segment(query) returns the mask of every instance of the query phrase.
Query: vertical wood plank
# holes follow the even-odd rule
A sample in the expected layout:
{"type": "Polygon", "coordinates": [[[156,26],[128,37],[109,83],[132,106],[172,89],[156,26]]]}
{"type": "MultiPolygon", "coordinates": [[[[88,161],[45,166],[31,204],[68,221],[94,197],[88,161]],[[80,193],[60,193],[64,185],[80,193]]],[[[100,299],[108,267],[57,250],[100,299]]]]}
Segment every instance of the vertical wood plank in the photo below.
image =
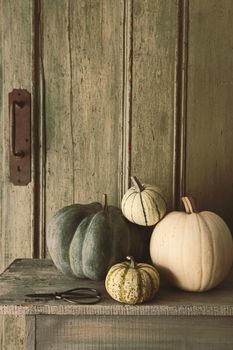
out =
{"type": "Polygon", "coordinates": [[[46,100],[46,142],[47,146],[46,179],[46,211],[47,221],[61,207],[75,202],[84,203],[97,200],[101,201],[103,193],[108,193],[110,204],[118,204],[118,184],[122,166],[121,161],[122,125],[122,85],[123,1],[106,0],[90,1],[42,1],[43,50],[43,59],[45,78],[46,100]]]}
{"type": "MultiPolygon", "coordinates": [[[[29,0],[21,0],[17,1],[11,0],[8,1],[0,0],[0,26],[1,72],[0,107],[0,146],[1,152],[0,165],[1,169],[0,184],[0,222],[1,226],[0,233],[0,270],[3,271],[7,265],[17,257],[32,257],[33,253],[34,239],[33,234],[34,218],[33,190],[34,168],[32,159],[32,182],[26,186],[15,186],[9,182],[9,132],[8,93],[14,88],[21,88],[26,89],[33,94],[32,65],[33,67],[33,2],[29,0]]],[[[22,317],[5,316],[1,318],[0,327],[1,331],[0,340],[1,348],[5,350],[19,350],[24,348],[24,323],[22,317]]]]}
{"type": "Polygon", "coordinates": [[[73,202],[73,160],[70,115],[70,73],[69,52],[68,29],[68,10],[69,6],[67,1],[41,1],[41,16],[40,21],[42,37],[41,38],[42,62],[44,68],[45,94],[45,127],[44,131],[45,135],[47,149],[45,166],[46,178],[44,183],[46,195],[45,200],[46,210],[46,214],[54,213],[57,209],[73,202]]]}
{"type": "Polygon", "coordinates": [[[1,155],[1,224],[0,269],[3,271],[6,266],[14,259],[18,257],[32,257],[33,245],[33,180],[28,186],[15,186],[9,182],[9,136],[10,132],[9,127],[8,98],[8,93],[14,88],[23,88],[31,92],[33,87],[32,82],[32,53],[33,49],[32,36],[33,29],[32,24],[32,16],[33,12],[31,0],[18,2],[12,1],[1,1],[1,53],[2,65],[1,112],[1,146],[2,150],[1,155]]]}
{"type": "MultiPolygon", "coordinates": [[[[3,321],[1,322],[4,330],[3,335],[2,344],[2,348],[0,349],[9,350],[25,350],[25,317],[23,316],[16,316],[8,315],[3,317],[3,321]]],[[[31,350],[34,350],[34,348],[31,348],[31,350]]]]}
{"type": "Polygon", "coordinates": [[[36,316],[31,316],[27,315],[26,317],[25,315],[25,350],[35,350],[36,348],[36,316]]]}
{"type": "Polygon", "coordinates": [[[222,216],[233,230],[233,211],[232,207],[233,189],[232,175],[233,171],[233,139],[232,135],[233,121],[232,117],[233,107],[232,91],[233,83],[232,75],[233,67],[232,53],[233,43],[232,31],[233,27],[232,17],[233,13],[233,4],[231,0],[214,1],[202,1],[197,0],[190,3],[189,46],[188,93],[187,148],[187,163],[186,167],[187,177],[187,183],[186,192],[196,198],[197,206],[200,210],[211,210],[222,216]]]}
{"type": "Polygon", "coordinates": [[[143,182],[148,183],[157,184],[164,192],[168,200],[170,209],[172,205],[173,169],[173,152],[174,144],[173,135],[174,119],[175,69],[177,42],[178,23],[178,1],[173,1],[147,0],[142,2],[137,0],[133,2],[133,66],[132,127],[132,148],[131,173],[138,176],[143,182]]]}
{"type": "Polygon", "coordinates": [[[71,112],[73,132],[74,154],[74,191],[76,201],[85,201],[102,200],[103,192],[108,194],[110,203],[118,204],[118,179],[122,166],[120,156],[121,134],[122,122],[121,118],[122,112],[122,62],[123,28],[123,1],[105,0],[99,1],[71,2],[70,15],[70,58],[72,66],[72,99],[71,112]]]}

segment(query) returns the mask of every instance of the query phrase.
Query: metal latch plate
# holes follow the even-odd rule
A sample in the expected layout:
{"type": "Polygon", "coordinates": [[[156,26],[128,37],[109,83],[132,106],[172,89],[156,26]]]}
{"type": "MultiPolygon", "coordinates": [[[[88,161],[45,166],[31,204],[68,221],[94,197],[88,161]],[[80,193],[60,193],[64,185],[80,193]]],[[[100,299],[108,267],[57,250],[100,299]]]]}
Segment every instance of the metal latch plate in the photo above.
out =
{"type": "Polygon", "coordinates": [[[14,185],[23,186],[27,185],[31,180],[31,94],[27,90],[21,89],[15,89],[9,93],[9,108],[10,130],[10,180],[14,185]]]}

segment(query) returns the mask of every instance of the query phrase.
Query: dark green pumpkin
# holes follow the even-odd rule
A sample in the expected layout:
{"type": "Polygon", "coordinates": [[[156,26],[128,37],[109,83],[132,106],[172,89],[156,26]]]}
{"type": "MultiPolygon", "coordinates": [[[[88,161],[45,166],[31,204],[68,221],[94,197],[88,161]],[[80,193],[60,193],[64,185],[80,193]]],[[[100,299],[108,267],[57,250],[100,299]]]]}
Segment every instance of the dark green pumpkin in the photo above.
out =
{"type": "Polygon", "coordinates": [[[79,278],[88,278],[94,280],[104,279],[110,267],[123,259],[128,255],[134,256],[137,261],[141,261],[146,258],[149,250],[149,243],[150,233],[145,229],[128,221],[123,215],[120,209],[114,206],[107,206],[106,200],[104,207],[99,203],[93,203],[85,205],[77,204],[65,207],[58,211],[52,219],[49,225],[47,233],[47,244],[49,252],[54,263],[65,275],[75,276],[79,278]]]}

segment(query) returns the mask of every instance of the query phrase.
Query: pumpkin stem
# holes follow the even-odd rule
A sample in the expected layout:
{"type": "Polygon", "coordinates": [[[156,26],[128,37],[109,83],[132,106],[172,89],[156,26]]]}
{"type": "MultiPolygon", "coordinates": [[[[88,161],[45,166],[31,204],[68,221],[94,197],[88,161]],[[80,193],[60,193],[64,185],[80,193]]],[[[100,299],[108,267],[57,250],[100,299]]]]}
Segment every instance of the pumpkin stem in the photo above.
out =
{"type": "Polygon", "coordinates": [[[104,202],[103,207],[103,211],[107,213],[108,211],[108,205],[107,198],[107,194],[103,194],[103,204],[104,202]]]}
{"type": "Polygon", "coordinates": [[[181,198],[182,201],[184,205],[186,213],[189,214],[193,214],[191,213],[197,212],[195,204],[193,199],[194,198],[185,196],[181,198]]]}
{"type": "Polygon", "coordinates": [[[133,257],[131,256],[127,256],[126,259],[130,261],[130,266],[131,268],[135,268],[136,263],[135,262],[133,257]]]}
{"type": "Polygon", "coordinates": [[[136,176],[131,176],[131,180],[137,192],[141,192],[145,189],[143,185],[141,183],[137,178],[136,176]]]}

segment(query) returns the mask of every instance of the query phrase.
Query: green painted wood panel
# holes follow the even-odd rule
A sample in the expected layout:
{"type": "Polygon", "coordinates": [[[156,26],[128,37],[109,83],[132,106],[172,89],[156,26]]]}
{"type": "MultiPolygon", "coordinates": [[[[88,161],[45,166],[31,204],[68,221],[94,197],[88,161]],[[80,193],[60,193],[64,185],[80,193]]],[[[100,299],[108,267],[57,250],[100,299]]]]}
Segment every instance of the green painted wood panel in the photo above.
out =
{"type": "Polygon", "coordinates": [[[232,205],[233,191],[233,182],[232,178],[233,168],[233,135],[232,131],[233,125],[232,117],[233,105],[232,93],[233,89],[233,81],[232,77],[233,67],[232,53],[233,47],[233,39],[232,35],[233,25],[232,19],[233,13],[233,4],[231,0],[213,1],[190,1],[189,10],[189,38],[188,45],[189,49],[188,60],[188,89],[187,112],[187,130],[186,141],[187,145],[186,158],[186,193],[191,194],[196,200],[199,210],[211,210],[222,216],[233,230],[233,209],[232,205]]]}

